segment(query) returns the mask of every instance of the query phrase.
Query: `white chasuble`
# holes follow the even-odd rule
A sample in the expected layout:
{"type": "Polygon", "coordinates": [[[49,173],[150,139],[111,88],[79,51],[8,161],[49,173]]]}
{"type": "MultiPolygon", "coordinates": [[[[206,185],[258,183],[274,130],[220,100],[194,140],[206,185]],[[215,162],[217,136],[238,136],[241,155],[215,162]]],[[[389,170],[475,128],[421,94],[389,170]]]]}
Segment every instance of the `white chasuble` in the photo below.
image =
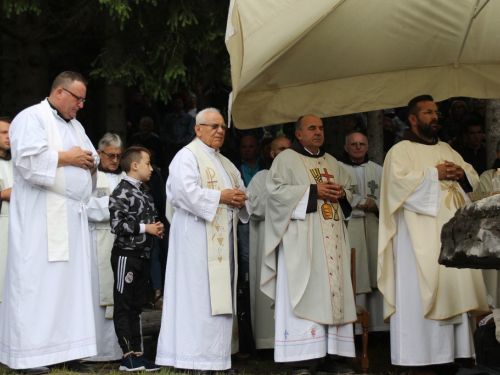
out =
{"type": "MultiPolygon", "coordinates": [[[[223,370],[231,367],[231,346],[233,335],[233,312],[231,302],[231,280],[213,295],[208,263],[209,259],[208,242],[212,241],[212,237],[207,238],[207,229],[212,230],[211,225],[221,207],[219,203],[221,191],[212,188],[208,183],[216,180],[221,189],[231,189],[235,186],[232,174],[236,177],[238,189],[246,191],[237,169],[230,163],[225,164],[218,152],[197,139],[194,141],[213,162],[213,166],[206,166],[217,170],[216,176],[212,177],[205,175],[207,170],[200,165],[198,159],[190,149],[185,147],[178,152],[169,167],[169,176],[166,186],[168,202],[175,210],[172,219],[169,238],[169,248],[165,281],[162,321],[158,344],[156,363],[179,368],[201,370],[223,370]],[[228,313],[215,315],[212,307],[213,297],[229,296],[229,302],[225,301],[223,307],[228,313]],[[207,187],[203,186],[202,178],[206,178],[207,187]]],[[[219,263],[218,246],[215,247],[215,264],[226,264],[227,272],[232,266],[223,259],[231,258],[236,244],[233,215],[238,216],[243,222],[247,222],[251,211],[249,203],[240,210],[228,207],[226,226],[229,243],[228,254],[221,254],[223,262],[219,263]]],[[[223,224],[219,218],[219,224],[223,224]]]]}
{"type": "MultiPolygon", "coordinates": [[[[5,269],[7,257],[8,239],[8,231],[9,209],[10,201],[1,201],[0,204],[0,303],[2,302],[3,280],[4,282],[5,269]]],[[[12,187],[13,181],[12,162],[10,161],[0,159],[0,189],[4,190],[12,187]]]]}
{"type": "Polygon", "coordinates": [[[114,279],[110,259],[115,236],[111,232],[109,218],[109,197],[111,193],[126,174],[122,172],[118,174],[97,171],[97,187],[89,202],[87,211],[89,220],[89,225],[91,248],[92,276],[92,290],[94,305],[94,313],[97,347],[97,355],[86,359],[88,361],[110,361],[120,359],[123,353],[117,342],[113,319],[113,283],[114,279]]]}
{"type": "Polygon", "coordinates": [[[496,169],[491,169],[482,173],[480,177],[480,184],[476,191],[485,193],[489,193],[493,192],[493,186],[492,179],[498,177],[498,173],[496,169]]]}
{"type": "Polygon", "coordinates": [[[350,174],[354,189],[353,200],[351,204],[353,209],[352,216],[348,223],[348,229],[350,244],[351,248],[356,248],[356,294],[371,293],[373,288],[377,288],[377,283],[376,279],[377,273],[378,239],[378,219],[374,212],[365,212],[355,207],[365,199],[369,198],[375,201],[378,205],[380,193],[382,171],[382,167],[370,161],[359,166],[354,167],[344,163],[340,163],[343,168],[350,174]]]}
{"type": "Polygon", "coordinates": [[[252,213],[249,223],[250,227],[249,268],[250,300],[252,326],[255,343],[257,349],[265,349],[274,348],[274,333],[275,329],[274,308],[274,301],[262,292],[260,287],[261,267],[264,256],[264,243],[265,227],[268,223],[265,219],[266,199],[267,201],[266,181],[268,170],[261,170],[252,179],[248,186],[252,208],[252,213]]]}
{"type": "MultiPolygon", "coordinates": [[[[434,214],[423,214],[410,208],[402,207],[410,195],[414,193],[423,178],[425,170],[432,168],[436,172],[435,167],[445,161],[450,161],[462,167],[472,187],[476,189],[479,183],[477,173],[448,144],[441,142],[434,146],[430,146],[407,141],[403,141],[391,149],[386,158],[383,175],[380,212],[378,285],[385,298],[384,315],[387,320],[394,312],[395,300],[395,292],[392,239],[397,231],[394,215],[399,209],[407,224],[418,267],[418,277],[421,300],[425,317],[429,319],[444,320],[468,311],[484,312],[488,310],[485,287],[480,270],[448,268],[437,263],[441,246],[440,236],[442,226],[451,219],[458,208],[465,204],[468,198],[456,181],[438,180],[440,197],[438,211],[434,214]],[[458,294],[462,298],[455,298],[458,294]]],[[[431,207],[431,196],[421,202],[421,211],[431,207]]]]}
{"type": "Polygon", "coordinates": [[[350,250],[343,215],[340,204],[318,200],[317,211],[307,214],[304,220],[292,219],[292,214],[311,184],[330,181],[343,185],[349,201],[352,197],[352,190],[349,176],[333,157],[327,154],[318,158],[303,156],[292,150],[284,150],[274,161],[267,178],[268,197],[266,211],[266,219],[273,225],[266,225],[265,242],[265,259],[261,273],[262,290],[274,300],[276,291],[275,280],[277,266],[274,251],[282,241],[288,275],[289,291],[294,314],[301,318],[328,325],[336,325],[356,321],[356,315],[350,273],[350,250]]]}
{"type": "MultiPolygon", "coordinates": [[[[19,113],[10,125],[10,134],[14,180],[9,213],[9,249],[3,294],[3,301],[0,305],[0,362],[16,369],[50,365],[80,358],[96,355],[96,339],[93,311],[88,222],[85,212],[85,207],[91,197],[94,180],[88,170],[72,166],[58,167],[58,152],[52,149],[47,138],[46,123],[37,106],[32,106],[19,113]],[[58,169],[65,174],[65,203],[67,220],[56,220],[60,229],[67,232],[68,261],[50,262],[47,255],[49,251],[47,198],[50,193],[45,189],[54,185],[58,169]]],[[[56,110],[50,109],[50,115],[64,151],[81,144],[81,133],[85,140],[83,148],[97,155],[81,124],[74,120],[74,124],[69,124],[57,114],[56,110]]]]}

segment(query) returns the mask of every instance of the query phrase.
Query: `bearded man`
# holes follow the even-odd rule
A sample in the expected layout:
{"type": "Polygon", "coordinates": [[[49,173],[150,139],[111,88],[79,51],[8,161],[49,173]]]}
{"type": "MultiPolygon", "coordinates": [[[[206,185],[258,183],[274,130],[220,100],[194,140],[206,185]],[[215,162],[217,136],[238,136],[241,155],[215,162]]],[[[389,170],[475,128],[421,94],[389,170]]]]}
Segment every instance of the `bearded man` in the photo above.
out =
{"type": "MultiPolygon", "coordinates": [[[[480,313],[489,311],[481,270],[447,268],[438,264],[441,228],[468,199],[466,192],[478,187],[479,181],[477,174],[470,164],[465,163],[461,156],[446,143],[439,141],[436,136],[440,111],[430,95],[422,95],[411,100],[408,105],[408,118],[412,130],[407,130],[402,141],[393,147],[387,155],[384,165],[382,181],[379,230],[379,247],[377,281],[379,290],[384,296],[384,318],[390,321],[392,364],[407,366],[422,366],[453,362],[455,358],[473,357],[474,351],[470,336],[470,326],[467,312],[480,313]]],[[[413,371],[429,373],[428,369],[420,368],[413,371]]]]}

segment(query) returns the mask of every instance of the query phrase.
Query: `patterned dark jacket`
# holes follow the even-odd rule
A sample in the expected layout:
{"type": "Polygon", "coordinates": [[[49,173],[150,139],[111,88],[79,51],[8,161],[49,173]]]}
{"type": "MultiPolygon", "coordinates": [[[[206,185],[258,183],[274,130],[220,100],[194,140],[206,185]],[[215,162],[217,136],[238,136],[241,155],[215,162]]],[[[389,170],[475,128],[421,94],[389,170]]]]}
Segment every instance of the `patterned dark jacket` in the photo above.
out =
{"type": "Polygon", "coordinates": [[[112,253],[116,255],[137,256],[149,259],[154,245],[154,236],[146,233],[139,233],[141,223],[147,224],[151,224],[158,221],[158,215],[154,205],[152,196],[142,188],[139,189],[124,179],[117,186],[109,198],[109,205],[111,232],[116,235],[113,248],[112,253]],[[129,253],[129,251],[134,251],[134,253],[129,253]]]}

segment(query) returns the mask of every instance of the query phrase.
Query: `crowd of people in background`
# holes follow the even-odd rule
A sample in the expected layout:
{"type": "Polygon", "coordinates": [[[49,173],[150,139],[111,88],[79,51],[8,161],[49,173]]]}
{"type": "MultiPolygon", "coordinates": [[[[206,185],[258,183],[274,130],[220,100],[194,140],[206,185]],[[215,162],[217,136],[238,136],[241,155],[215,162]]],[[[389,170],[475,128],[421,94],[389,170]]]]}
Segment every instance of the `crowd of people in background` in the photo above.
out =
{"type": "Polygon", "coordinates": [[[467,312],[488,312],[485,287],[480,272],[443,272],[429,293],[445,290],[452,281],[461,278],[470,299],[459,303],[441,298],[436,305],[418,286],[433,278],[439,266],[427,260],[439,249],[439,237],[425,250],[416,239],[433,226],[438,227],[458,209],[445,204],[439,181],[445,181],[461,195],[480,187],[487,193],[499,163],[487,166],[485,143],[485,100],[470,98],[453,98],[437,104],[427,95],[415,98],[407,107],[385,109],[383,121],[383,148],[388,157],[382,167],[369,159],[368,122],[364,113],[322,119],[307,113],[294,123],[240,129],[216,109],[198,87],[174,95],[168,106],[160,110],[147,93],[136,92],[127,111],[126,134],[105,133],[94,147],[76,116],[86,100],[86,80],[76,72],[64,72],[55,79],[48,98],[18,114],[14,120],[0,117],[0,231],[0,361],[14,369],[42,373],[47,365],[62,364],[77,370],[89,370],[89,365],[78,361],[120,361],[120,371],[157,371],[161,365],[206,373],[231,370],[231,355],[239,351],[239,358],[246,358],[257,349],[274,349],[276,362],[290,363],[295,374],[309,374],[311,365],[323,372],[352,373],[339,357],[355,357],[353,323],[358,303],[371,312],[370,331],[391,331],[393,364],[417,367],[453,361],[456,356],[472,356],[467,334],[469,328],[467,312]],[[156,361],[143,355],[140,315],[145,305],[163,312],[156,361]],[[350,286],[350,247],[356,248],[356,291],[350,286]],[[412,317],[412,328],[402,327],[401,317],[412,317]],[[430,340],[434,343],[428,353],[421,350],[430,340]],[[239,341],[233,334],[236,322],[239,326],[239,341]],[[421,207],[419,201],[431,199],[429,206],[421,207]],[[396,186],[395,181],[407,181],[406,187],[396,186]]]}

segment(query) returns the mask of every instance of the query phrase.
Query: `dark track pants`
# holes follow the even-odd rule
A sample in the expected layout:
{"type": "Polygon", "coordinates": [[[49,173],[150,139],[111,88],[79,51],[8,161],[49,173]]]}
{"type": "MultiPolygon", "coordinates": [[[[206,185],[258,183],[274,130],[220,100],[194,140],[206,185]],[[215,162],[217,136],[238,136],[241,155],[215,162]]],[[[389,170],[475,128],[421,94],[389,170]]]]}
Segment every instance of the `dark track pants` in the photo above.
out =
{"type": "Polygon", "coordinates": [[[143,304],[148,292],[148,283],[150,276],[151,260],[138,257],[111,255],[111,263],[114,275],[114,310],[113,319],[118,342],[124,353],[132,351],[137,352],[142,352],[141,344],[142,338],[140,319],[143,304]]]}

